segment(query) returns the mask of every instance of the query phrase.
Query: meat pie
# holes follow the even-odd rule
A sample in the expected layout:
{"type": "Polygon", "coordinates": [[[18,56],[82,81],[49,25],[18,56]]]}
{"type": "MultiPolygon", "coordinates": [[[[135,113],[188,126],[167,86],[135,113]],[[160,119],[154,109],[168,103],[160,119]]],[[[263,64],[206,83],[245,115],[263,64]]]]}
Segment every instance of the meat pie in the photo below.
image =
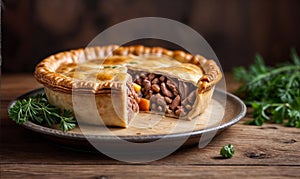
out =
{"type": "Polygon", "coordinates": [[[100,123],[109,126],[128,127],[132,119],[134,119],[139,112],[143,111],[160,114],[171,117],[190,120],[204,112],[205,108],[209,105],[215,85],[219,82],[222,77],[221,71],[217,65],[213,60],[208,60],[202,56],[198,55],[194,55],[181,51],[172,51],[157,47],[131,46],[106,46],[102,47],[91,47],[84,49],[73,50],[59,53],[46,58],[37,65],[34,75],[37,80],[44,85],[46,94],[50,103],[61,108],[70,110],[75,113],[77,118],[81,118],[87,123],[92,124],[99,123],[96,118],[88,107],[91,103],[90,97],[94,98],[98,113],[102,119],[100,123]],[[75,94],[79,102],[71,99],[75,94]]]}

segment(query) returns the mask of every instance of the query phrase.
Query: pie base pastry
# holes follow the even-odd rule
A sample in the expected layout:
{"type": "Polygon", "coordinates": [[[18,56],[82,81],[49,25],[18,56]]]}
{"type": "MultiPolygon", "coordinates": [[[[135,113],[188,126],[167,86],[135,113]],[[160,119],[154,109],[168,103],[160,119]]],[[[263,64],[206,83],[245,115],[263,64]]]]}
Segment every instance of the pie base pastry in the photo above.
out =
{"type": "Polygon", "coordinates": [[[89,124],[103,124],[109,126],[128,127],[130,123],[139,111],[146,111],[150,113],[157,113],[171,117],[190,120],[202,113],[210,103],[215,85],[221,80],[222,74],[219,68],[213,60],[208,60],[202,56],[198,55],[192,55],[182,51],[172,51],[157,47],[131,46],[126,47],[111,45],[112,46],[94,47],[63,52],[50,56],[39,63],[36,67],[34,75],[37,80],[45,86],[45,92],[50,103],[60,108],[70,110],[74,112],[77,119],[89,124]],[[100,115],[102,120],[98,120],[100,115]]]}

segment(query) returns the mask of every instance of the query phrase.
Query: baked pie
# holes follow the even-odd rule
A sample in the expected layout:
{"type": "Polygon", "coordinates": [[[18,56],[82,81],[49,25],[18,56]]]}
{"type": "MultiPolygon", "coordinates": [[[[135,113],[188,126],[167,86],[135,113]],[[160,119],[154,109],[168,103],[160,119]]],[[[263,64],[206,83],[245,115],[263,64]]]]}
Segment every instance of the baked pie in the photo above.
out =
{"type": "Polygon", "coordinates": [[[94,124],[99,123],[110,126],[128,127],[130,123],[140,111],[161,114],[165,116],[190,120],[202,113],[210,102],[215,85],[219,82],[222,77],[222,73],[216,63],[212,60],[208,60],[202,56],[198,55],[194,55],[181,51],[172,51],[158,47],[130,46],[112,46],[94,47],[63,52],[53,55],[45,59],[38,64],[34,73],[35,78],[44,85],[46,95],[50,103],[63,109],[67,109],[72,111],[76,114],[76,118],[83,118],[85,123],[94,124]],[[94,99],[97,107],[98,113],[101,117],[101,122],[96,116],[90,115],[92,110],[88,108],[90,101],[90,95],[94,99]],[[72,101],[72,95],[76,95],[80,102],[79,109],[74,107],[74,101],[72,101]]]}

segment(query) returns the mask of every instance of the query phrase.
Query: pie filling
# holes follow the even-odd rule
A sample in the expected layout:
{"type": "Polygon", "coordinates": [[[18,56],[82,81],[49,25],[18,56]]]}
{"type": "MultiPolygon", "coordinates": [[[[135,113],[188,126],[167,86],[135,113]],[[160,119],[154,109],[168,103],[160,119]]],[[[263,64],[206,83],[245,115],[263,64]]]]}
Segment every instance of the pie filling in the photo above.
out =
{"type": "MultiPolygon", "coordinates": [[[[139,71],[128,70],[128,73],[133,77],[133,82],[141,87],[140,91],[137,92],[138,99],[144,99],[149,100],[149,111],[156,113],[163,114],[174,117],[185,116],[191,111],[196,99],[197,87],[191,83],[178,80],[178,79],[168,77],[164,75],[139,71]]],[[[146,110],[140,107],[139,111],[146,110]]]]}
{"type": "Polygon", "coordinates": [[[133,84],[129,82],[126,83],[127,88],[127,92],[128,96],[127,100],[129,101],[127,101],[128,105],[127,107],[128,113],[128,119],[130,120],[134,118],[135,113],[139,112],[138,97],[138,96],[133,87],[133,84]]]}

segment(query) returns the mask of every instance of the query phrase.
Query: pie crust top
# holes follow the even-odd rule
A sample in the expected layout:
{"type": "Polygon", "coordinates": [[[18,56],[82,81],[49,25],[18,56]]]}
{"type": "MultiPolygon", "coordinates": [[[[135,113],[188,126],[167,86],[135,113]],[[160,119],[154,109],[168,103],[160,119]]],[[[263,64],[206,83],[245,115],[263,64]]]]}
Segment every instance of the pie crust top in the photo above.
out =
{"type": "Polygon", "coordinates": [[[70,93],[75,89],[81,89],[82,92],[95,93],[101,93],[105,90],[115,88],[121,88],[124,82],[132,77],[127,73],[128,69],[138,71],[162,74],[194,84],[198,89],[199,94],[209,90],[223,77],[219,67],[213,60],[209,60],[199,55],[192,55],[183,51],[173,51],[158,47],[132,46],[123,46],[111,45],[102,47],[91,47],[83,49],[72,50],[52,55],[40,62],[36,67],[34,75],[37,80],[45,86],[55,91],[70,93]]]}

